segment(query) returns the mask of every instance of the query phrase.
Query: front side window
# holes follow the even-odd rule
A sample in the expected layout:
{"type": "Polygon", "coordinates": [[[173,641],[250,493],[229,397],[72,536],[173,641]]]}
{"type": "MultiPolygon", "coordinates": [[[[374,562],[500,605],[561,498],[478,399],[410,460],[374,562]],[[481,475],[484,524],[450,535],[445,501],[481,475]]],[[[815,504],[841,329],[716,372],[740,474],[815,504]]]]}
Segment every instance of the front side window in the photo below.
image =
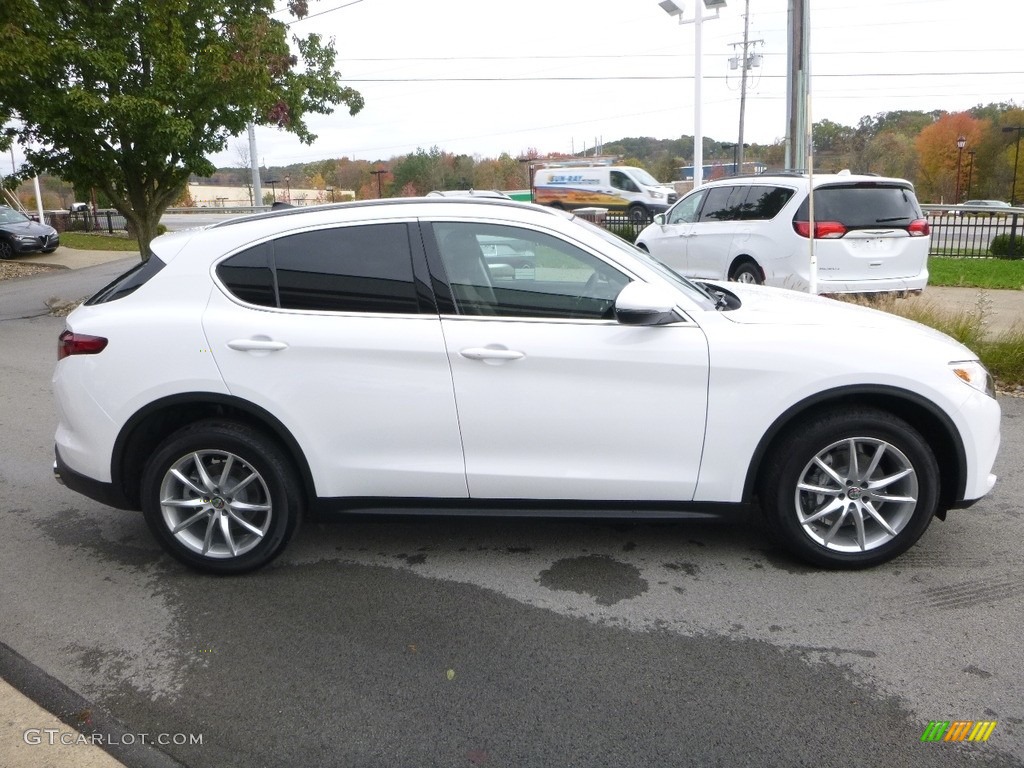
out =
{"type": "Polygon", "coordinates": [[[701,190],[690,195],[681,200],[669,213],[666,222],[668,224],[679,224],[692,223],[696,221],[702,204],[707,194],[707,190],[701,190]]]}
{"type": "Polygon", "coordinates": [[[629,192],[639,192],[639,188],[626,174],[620,171],[611,171],[610,176],[611,186],[629,192]]]}
{"type": "Polygon", "coordinates": [[[630,281],[627,276],[590,253],[551,235],[511,226],[460,222],[438,222],[433,225],[434,239],[460,315],[560,319],[610,319],[614,317],[614,301],[623,287],[630,281]]]}

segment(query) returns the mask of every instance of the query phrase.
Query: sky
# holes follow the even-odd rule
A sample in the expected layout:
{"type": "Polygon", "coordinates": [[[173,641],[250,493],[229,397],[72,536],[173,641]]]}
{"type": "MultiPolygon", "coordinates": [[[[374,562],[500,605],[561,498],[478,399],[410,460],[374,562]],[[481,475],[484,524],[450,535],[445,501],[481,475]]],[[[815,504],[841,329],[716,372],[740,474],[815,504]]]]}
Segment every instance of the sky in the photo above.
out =
{"type": "MultiPolygon", "coordinates": [[[[576,152],[624,137],[644,136],[665,139],[694,134],[694,24],[680,25],[653,0],[309,0],[310,16],[292,25],[293,34],[319,33],[335,39],[342,82],[362,92],[367,106],[354,118],[343,107],[330,116],[311,115],[308,122],[319,140],[307,147],[292,135],[273,128],[257,128],[258,156],[265,167],[342,157],[375,161],[435,146],[444,151],[481,157],[517,156],[533,148],[543,154],[576,152]]],[[[862,116],[900,109],[958,111],[989,102],[1024,102],[1024,59],[1020,54],[1021,0],[809,0],[812,118],[855,126],[862,116]]],[[[764,41],[750,49],[763,56],[761,66],[749,71],[745,142],[769,143],[783,139],[786,127],[787,0],[750,0],[750,39],[764,41]]],[[[720,18],[702,23],[702,125],[705,138],[734,143],[739,130],[740,72],[728,66],[743,38],[744,0],[729,0],[720,18]]],[[[240,166],[238,148],[247,144],[243,135],[211,159],[219,166],[240,166]]],[[[693,0],[677,0],[692,20],[693,0]]],[[[284,10],[275,17],[292,20],[284,10]]]]}

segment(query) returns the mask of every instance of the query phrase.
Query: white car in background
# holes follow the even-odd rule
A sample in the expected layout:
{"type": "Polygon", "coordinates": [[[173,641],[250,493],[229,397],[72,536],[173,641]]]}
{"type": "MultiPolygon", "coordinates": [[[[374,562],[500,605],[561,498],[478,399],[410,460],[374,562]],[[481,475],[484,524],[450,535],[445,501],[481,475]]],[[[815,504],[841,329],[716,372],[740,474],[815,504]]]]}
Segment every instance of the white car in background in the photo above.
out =
{"type": "MultiPolygon", "coordinates": [[[[810,277],[810,179],[807,174],[786,173],[724,178],[707,183],[687,195],[640,233],[636,245],[680,274],[690,277],[754,283],[807,291],[810,277]]],[[[928,280],[927,260],[930,244],[930,228],[909,181],[899,179],[843,173],[814,175],[814,238],[820,294],[922,291],[928,280]]]]}
{"type": "Polygon", "coordinates": [[[509,201],[421,198],[297,208],[257,215],[156,238],[152,257],[106,287],[67,317],[53,380],[58,412],[55,471],[66,486],[109,505],[142,511],[154,535],[172,556],[195,568],[226,574],[261,567],[282,552],[301,514],[340,511],[461,511],[588,516],[727,516],[761,506],[769,531],[799,557],[829,568],[865,567],[894,558],[916,542],[934,517],[970,504],[992,490],[1001,416],[989,375],[972,351],[936,331],[883,313],[819,297],[750,285],[689,282],[614,235],[569,214],[509,201]],[[483,251],[506,243],[533,255],[533,265],[496,279],[483,251]]]}

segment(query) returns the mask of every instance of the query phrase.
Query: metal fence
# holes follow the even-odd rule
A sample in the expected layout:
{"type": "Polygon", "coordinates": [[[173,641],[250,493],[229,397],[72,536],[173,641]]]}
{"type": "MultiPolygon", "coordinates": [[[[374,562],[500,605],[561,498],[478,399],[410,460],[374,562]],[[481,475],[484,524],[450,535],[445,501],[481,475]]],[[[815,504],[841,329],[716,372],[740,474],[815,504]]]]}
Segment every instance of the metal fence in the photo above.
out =
{"type": "Polygon", "coordinates": [[[123,215],[112,209],[95,211],[87,210],[70,212],[64,211],[51,211],[46,213],[47,222],[59,232],[73,231],[88,232],[106,232],[110,234],[127,231],[127,223],[123,215]]]}
{"type": "Polygon", "coordinates": [[[1024,208],[1001,208],[996,211],[985,207],[924,205],[924,210],[931,229],[931,242],[930,255],[966,258],[985,258],[989,257],[1020,258],[1024,255],[1024,208]]]}

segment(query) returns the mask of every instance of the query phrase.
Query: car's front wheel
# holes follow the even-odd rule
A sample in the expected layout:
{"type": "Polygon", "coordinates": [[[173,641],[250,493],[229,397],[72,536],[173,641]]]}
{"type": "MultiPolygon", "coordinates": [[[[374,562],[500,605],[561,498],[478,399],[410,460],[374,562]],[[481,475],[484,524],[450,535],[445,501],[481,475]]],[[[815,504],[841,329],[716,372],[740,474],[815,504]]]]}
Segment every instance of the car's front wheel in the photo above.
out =
{"type": "Polygon", "coordinates": [[[867,408],[826,412],[790,430],[774,445],[761,474],[760,499],[769,523],[783,545],[800,558],[825,567],[852,568],[872,566],[894,558],[910,547],[924,533],[937,509],[939,494],[939,469],[934,455],[923,437],[909,424],[886,412],[867,408]]]}
{"type": "Polygon", "coordinates": [[[8,259],[12,258],[14,254],[14,250],[11,244],[3,238],[0,238],[0,259],[8,259]]]}
{"type": "Polygon", "coordinates": [[[281,553],[294,531],[300,510],[298,486],[291,465],[277,445],[263,434],[241,424],[222,421],[202,421],[173,433],[160,445],[144,469],[142,485],[142,507],[148,525],[166,551],[181,562],[200,570],[221,574],[242,573],[265,565],[281,553]]]}

